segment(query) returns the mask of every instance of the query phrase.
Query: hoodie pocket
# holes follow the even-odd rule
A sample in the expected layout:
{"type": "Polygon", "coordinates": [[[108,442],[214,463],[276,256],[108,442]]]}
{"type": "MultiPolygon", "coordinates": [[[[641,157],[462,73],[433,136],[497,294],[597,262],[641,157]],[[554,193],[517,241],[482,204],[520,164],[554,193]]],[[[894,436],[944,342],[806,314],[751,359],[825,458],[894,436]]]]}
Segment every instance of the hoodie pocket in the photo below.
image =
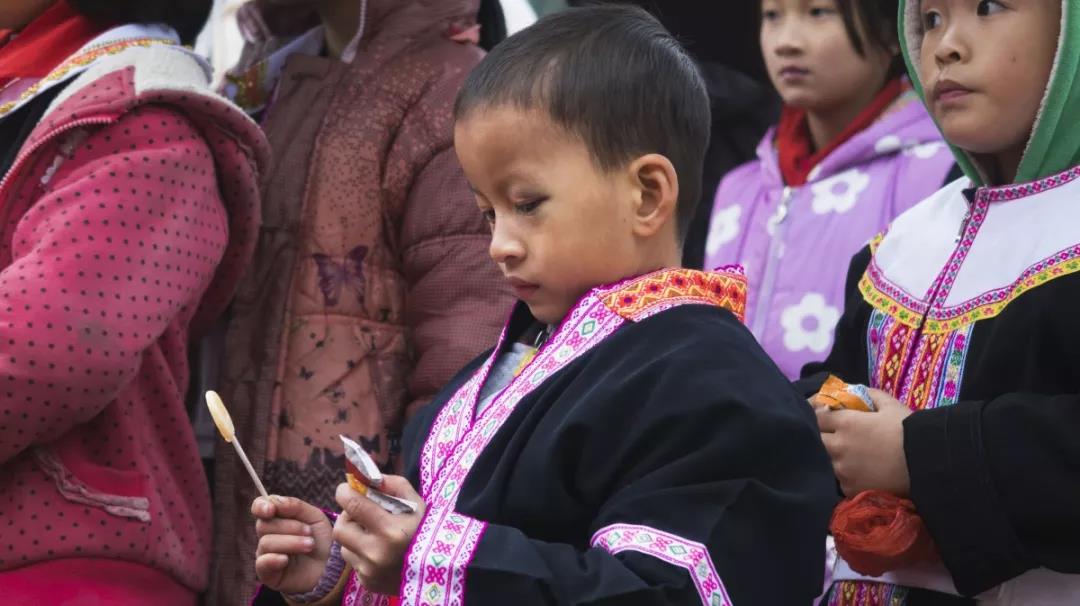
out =
{"type": "Polygon", "coordinates": [[[133,519],[146,523],[151,521],[148,498],[144,496],[147,491],[146,480],[142,473],[120,470],[80,460],[67,465],[59,453],[47,447],[39,447],[34,450],[34,457],[37,464],[51,479],[61,495],[69,501],[99,508],[117,517],[133,519]]]}

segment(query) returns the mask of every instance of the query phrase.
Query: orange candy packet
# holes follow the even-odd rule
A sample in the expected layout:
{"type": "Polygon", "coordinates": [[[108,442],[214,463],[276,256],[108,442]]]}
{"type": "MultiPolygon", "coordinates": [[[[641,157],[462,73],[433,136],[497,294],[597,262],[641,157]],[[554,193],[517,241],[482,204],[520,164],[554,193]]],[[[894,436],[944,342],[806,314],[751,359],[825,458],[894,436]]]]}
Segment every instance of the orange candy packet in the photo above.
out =
{"type": "Polygon", "coordinates": [[[863,385],[850,385],[831,374],[813,399],[815,405],[826,406],[831,409],[846,409],[873,413],[876,409],[870,397],[868,388],[863,385]]]}

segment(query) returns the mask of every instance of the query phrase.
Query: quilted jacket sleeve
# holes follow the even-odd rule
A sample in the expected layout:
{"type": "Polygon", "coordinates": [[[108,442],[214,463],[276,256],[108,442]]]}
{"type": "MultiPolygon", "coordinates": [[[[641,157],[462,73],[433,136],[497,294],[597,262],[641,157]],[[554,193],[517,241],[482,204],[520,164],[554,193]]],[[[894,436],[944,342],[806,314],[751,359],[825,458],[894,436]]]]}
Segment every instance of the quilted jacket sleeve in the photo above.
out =
{"type": "Polygon", "coordinates": [[[492,345],[509,313],[512,303],[508,287],[488,253],[490,235],[451,147],[435,155],[419,173],[410,192],[404,218],[402,240],[404,274],[408,285],[408,320],[415,352],[414,365],[407,382],[409,401],[406,419],[425,403],[461,368],[478,354],[492,345]]]}

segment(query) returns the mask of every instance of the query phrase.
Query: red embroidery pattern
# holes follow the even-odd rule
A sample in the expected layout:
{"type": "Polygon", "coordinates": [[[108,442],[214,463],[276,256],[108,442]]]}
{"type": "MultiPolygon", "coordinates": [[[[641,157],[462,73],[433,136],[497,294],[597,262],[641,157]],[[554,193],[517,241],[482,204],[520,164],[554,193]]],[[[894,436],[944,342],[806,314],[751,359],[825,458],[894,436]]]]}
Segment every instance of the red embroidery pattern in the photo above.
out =
{"type": "Polygon", "coordinates": [[[612,311],[629,320],[636,322],[678,305],[689,304],[703,304],[727,309],[736,315],[740,321],[744,320],[747,295],[747,279],[741,267],[732,266],[717,272],[706,272],[683,269],[674,269],[647,275],[620,285],[615,289],[602,295],[604,302],[612,311]]]}

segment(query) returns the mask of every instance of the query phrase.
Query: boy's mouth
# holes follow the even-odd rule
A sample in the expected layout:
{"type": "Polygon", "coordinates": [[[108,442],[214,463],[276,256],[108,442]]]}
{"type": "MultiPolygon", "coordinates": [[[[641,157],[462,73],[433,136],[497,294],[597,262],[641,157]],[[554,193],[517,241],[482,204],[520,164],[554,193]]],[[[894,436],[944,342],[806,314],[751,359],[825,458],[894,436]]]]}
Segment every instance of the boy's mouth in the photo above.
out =
{"type": "Polygon", "coordinates": [[[937,82],[933,87],[932,96],[933,101],[938,102],[946,103],[962,99],[974,91],[952,80],[944,79],[937,82]]]}
{"type": "Polygon", "coordinates": [[[515,277],[507,277],[508,281],[514,293],[516,298],[523,300],[528,300],[539,289],[539,285],[525,281],[515,277]]]}

